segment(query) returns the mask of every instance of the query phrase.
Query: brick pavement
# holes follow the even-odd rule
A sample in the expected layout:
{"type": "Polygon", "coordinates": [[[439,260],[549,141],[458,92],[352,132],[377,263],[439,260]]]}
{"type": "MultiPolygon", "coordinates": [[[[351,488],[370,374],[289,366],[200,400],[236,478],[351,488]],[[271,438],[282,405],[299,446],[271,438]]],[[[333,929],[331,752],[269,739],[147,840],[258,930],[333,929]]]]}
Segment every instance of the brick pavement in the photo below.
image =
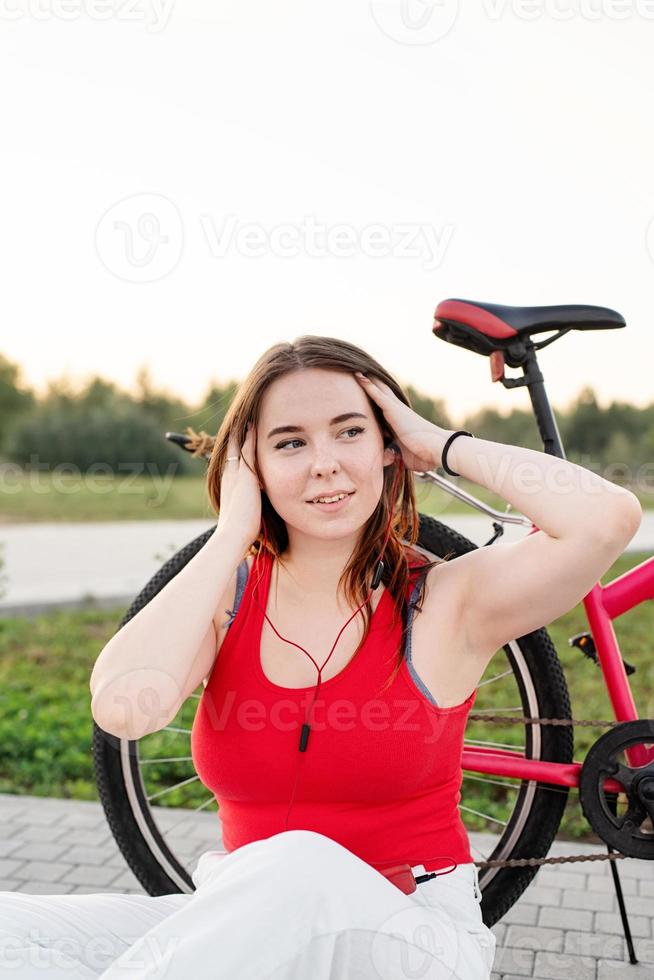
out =
{"type": "MultiPolygon", "coordinates": [[[[627,859],[618,862],[638,964],[629,964],[608,862],[587,862],[541,868],[533,882],[493,930],[498,940],[492,980],[516,980],[527,977],[570,980],[654,980],[654,863],[627,859]]],[[[100,803],[0,794],[0,890],[47,894],[110,892],[144,894],[144,889],[128,867],[111,834],[100,803]]],[[[223,848],[216,836],[216,814],[157,808],[156,817],[171,847],[192,870],[203,850],[223,848]]],[[[549,856],[579,853],[607,853],[604,847],[557,841],[549,856]]],[[[473,848],[488,852],[488,837],[472,833],[473,848]]]]}

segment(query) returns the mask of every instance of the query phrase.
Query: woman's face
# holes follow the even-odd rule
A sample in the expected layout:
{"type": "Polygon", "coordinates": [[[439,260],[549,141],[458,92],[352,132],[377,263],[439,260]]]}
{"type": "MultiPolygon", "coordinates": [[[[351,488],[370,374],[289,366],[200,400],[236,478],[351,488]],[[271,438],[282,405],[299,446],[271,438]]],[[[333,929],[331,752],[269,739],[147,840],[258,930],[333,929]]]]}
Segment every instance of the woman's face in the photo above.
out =
{"type": "Polygon", "coordinates": [[[368,398],[352,374],[313,368],[287,374],[272,383],[263,396],[257,428],[257,459],[265,490],[272,505],[289,529],[319,538],[342,538],[357,533],[377,507],[383,488],[384,467],[395,461],[394,452],[384,448],[382,434],[368,398]],[[334,511],[308,502],[318,496],[331,494],[340,490],[356,492],[334,511]],[[335,417],[351,413],[360,415],[331,423],[335,417]],[[275,429],[297,427],[302,431],[270,432],[275,429]]]}

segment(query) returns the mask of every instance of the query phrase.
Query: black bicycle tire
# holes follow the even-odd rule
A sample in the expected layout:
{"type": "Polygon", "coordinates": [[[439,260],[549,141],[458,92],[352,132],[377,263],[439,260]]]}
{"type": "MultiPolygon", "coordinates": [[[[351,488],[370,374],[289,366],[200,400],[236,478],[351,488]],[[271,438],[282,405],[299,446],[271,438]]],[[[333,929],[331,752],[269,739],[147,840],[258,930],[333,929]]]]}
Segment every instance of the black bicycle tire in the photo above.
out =
{"type": "MultiPolygon", "coordinates": [[[[189,872],[170,850],[152,817],[138,769],[136,744],[117,739],[100,729],[94,721],[93,746],[94,766],[100,799],[114,837],[129,866],[149,894],[158,895],[195,890],[189,872]],[[146,838],[152,837],[165,861],[158,860],[146,838]],[[131,803],[135,795],[142,810],[138,823],[131,803]],[[131,799],[126,789],[125,766],[130,766],[131,799]]],[[[541,783],[523,783],[507,826],[489,859],[546,857],[558,831],[568,796],[568,788],[541,783]],[[515,830],[517,836],[508,853],[502,842],[510,839],[515,830]],[[524,800],[531,796],[527,818],[523,812],[524,800]]],[[[538,701],[537,709],[542,717],[571,718],[570,700],[564,674],[555,649],[546,630],[540,629],[515,640],[504,648],[514,671],[522,699],[524,690],[512,645],[517,645],[531,677],[538,701]]],[[[481,911],[486,926],[494,925],[517,900],[538,872],[538,866],[525,866],[516,868],[481,869],[479,879],[482,894],[481,911]]],[[[120,628],[140,610],[204,545],[216,527],[195,538],[169,559],[138,594],[121,621],[120,628]]],[[[439,556],[452,552],[458,556],[473,550],[478,546],[432,516],[420,514],[417,545],[439,556]]],[[[569,764],[573,758],[573,734],[569,726],[538,726],[541,748],[539,760],[569,764]]],[[[533,746],[534,726],[525,726],[526,752],[533,746]]]]}
{"type": "MultiPolygon", "coordinates": [[[[136,742],[120,739],[104,731],[93,718],[92,750],[94,771],[100,800],[114,838],[129,866],[148,894],[156,896],[195,890],[190,874],[170,849],[152,817],[136,761],[136,742]],[[152,852],[151,842],[148,837],[154,838],[166,865],[167,870],[152,852]],[[132,794],[137,799],[140,820],[145,820],[145,827],[139,827],[132,804],[132,794]],[[127,764],[131,770],[129,781],[124,771],[127,764]],[[128,792],[128,783],[133,789],[128,792]]],[[[117,632],[159,592],[199,551],[214,533],[215,525],[189,542],[167,560],[136,596],[120,622],[117,632]]]]}

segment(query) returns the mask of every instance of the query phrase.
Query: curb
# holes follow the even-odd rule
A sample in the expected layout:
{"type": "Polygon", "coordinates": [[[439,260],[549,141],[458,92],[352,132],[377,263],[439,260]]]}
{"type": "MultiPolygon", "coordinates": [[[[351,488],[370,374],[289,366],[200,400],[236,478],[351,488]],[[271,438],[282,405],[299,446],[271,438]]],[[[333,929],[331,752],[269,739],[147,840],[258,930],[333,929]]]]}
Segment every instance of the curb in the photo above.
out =
{"type": "Polygon", "coordinates": [[[47,600],[35,602],[4,604],[0,603],[0,617],[21,617],[30,618],[59,611],[71,611],[100,610],[110,611],[120,608],[126,612],[129,607],[136,597],[137,592],[127,595],[82,597],[78,599],[47,600]]]}

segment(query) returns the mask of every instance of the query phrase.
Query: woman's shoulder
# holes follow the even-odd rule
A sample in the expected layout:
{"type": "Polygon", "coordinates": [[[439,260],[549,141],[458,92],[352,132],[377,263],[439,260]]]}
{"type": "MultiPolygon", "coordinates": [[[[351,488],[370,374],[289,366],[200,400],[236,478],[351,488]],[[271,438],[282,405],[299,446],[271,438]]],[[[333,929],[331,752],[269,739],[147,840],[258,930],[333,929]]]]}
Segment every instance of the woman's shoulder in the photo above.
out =
{"type": "Polygon", "coordinates": [[[404,545],[403,547],[408,566],[409,576],[414,579],[422,574],[423,568],[435,560],[436,556],[428,554],[421,549],[414,546],[404,545]]]}

